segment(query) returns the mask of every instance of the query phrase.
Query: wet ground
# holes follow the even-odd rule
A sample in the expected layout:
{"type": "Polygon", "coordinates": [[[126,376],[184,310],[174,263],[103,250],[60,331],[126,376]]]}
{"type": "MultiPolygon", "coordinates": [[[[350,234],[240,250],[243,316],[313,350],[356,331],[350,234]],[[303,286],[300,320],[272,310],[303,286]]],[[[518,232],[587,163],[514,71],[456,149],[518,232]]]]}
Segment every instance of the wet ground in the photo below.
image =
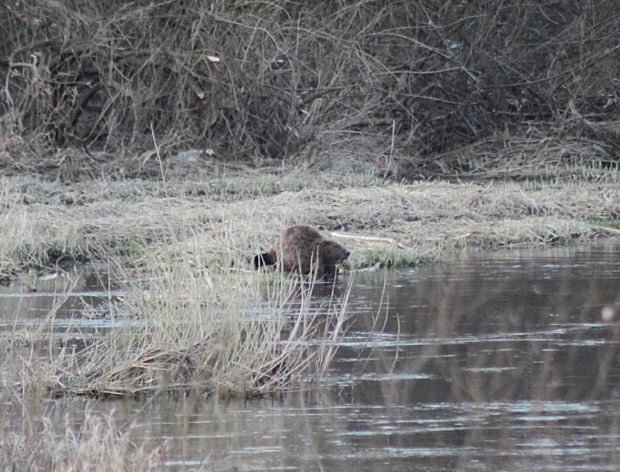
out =
{"type": "MultiPolygon", "coordinates": [[[[352,286],[349,302],[352,320],[329,377],[321,384],[288,392],[278,397],[235,402],[162,396],[136,416],[135,440],[168,447],[168,470],[328,470],[333,471],[480,470],[611,471],[620,469],[620,243],[595,246],[492,254],[420,269],[353,273],[339,280],[336,291],[344,292],[350,276],[352,286]]],[[[38,281],[36,293],[21,285],[24,297],[15,296],[16,286],[0,289],[2,329],[10,330],[31,325],[49,313],[51,294],[64,287],[62,278],[38,281]]],[[[64,421],[65,414],[80,422],[85,408],[113,414],[121,421],[131,417],[145,405],[143,400],[101,401],[95,403],[78,397],[49,400],[42,408],[53,420],[64,421]]],[[[83,297],[91,303],[104,293],[92,293],[92,287],[100,286],[100,279],[93,273],[73,288],[80,294],[66,304],[57,319],[74,319],[83,297]]],[[[316,287],[317,300],[329,296],[329,286],[316,287]]],[[[103,320],[83,320],[85,331],[98,328],[89,325],[103,320]]]]}

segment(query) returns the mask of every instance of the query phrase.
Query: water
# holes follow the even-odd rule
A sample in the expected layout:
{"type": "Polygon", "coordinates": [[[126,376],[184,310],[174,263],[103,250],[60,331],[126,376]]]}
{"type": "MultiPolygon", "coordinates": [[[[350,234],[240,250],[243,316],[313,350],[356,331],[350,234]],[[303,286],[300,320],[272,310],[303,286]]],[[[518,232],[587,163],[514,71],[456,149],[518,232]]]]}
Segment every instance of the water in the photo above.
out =
{"type": "Polygon", "coordinates": [[[53,341],[61,339],[70,345],[82,344],[84,340],[101,329],[108,329],[112,326],[108,318],[84,317],[84,306],[92,307],[95,314],[97,308],[105,306],[126,293],[110,285],[107,277],[100,267],[92,264],[69,273],[55,272],[21,279],[10,285],[0,286],[0,333],[9,333],[36,328],[52,313],[54,318],[52,325],[47,324],[42,332],[51,334],[53,341]]]}
{"type": "MultiPolygon", "coordinates": [[[[351,323],[328,378],[319,385],[293,390],[275,398],[229,401],[164,395],[145,408],[144,400],[96,401],[72,397],[46,401],[43,413],[62,421],[65,413],[79,424],[86,408],[108,414],[122,421],[137,413],[138,425],[132,432],[135,441],[167,446],[167,470],[319,470],[342,471],[473,470],[611,471],[620,469],[620,313],[620,244],[612,243],[584,248],[497,253],[422,269],[353,273],[350,299],[351,323]]],[[[0,295],[5,324],[32,323],[37,315],[9,316],[8,296],[0,295]]],[[[33,313],[31,302],[21,298],[22,313],[33,313]]],[[[319,286],[316,297],[327,296],[329,288],[319,286]]],[[[348,281],[345,277],[336,290],[343,291],[348,281]]]]}

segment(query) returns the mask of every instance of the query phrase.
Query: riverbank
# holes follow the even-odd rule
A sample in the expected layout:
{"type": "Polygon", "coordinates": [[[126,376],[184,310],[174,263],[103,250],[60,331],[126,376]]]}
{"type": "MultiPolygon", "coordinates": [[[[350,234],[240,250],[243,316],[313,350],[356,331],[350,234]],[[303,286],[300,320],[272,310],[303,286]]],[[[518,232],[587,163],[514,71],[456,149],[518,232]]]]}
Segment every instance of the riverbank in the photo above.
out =
{"type": "MultiPolygon", "coordinates": [[[[38,276],[53,273],[78,261],[98,261],[107,286],[120,286],[127,295],[93,311],[86,307],[81,315],[87,318],[130,319],[139,323],[119,326],[99,335],[80,354],[51,356],[46,380],[26,375],[7,358],[6,366],[17,384],[36,384],[58,394],[73,393],[126,395],[192,387],[210,393],[221,391],[250,396],[294,383],[301,378],[320,377],[328,367],[335,341],[342,335],[347,315],[347,295],[330,299],[329,317],[319,323],[331,327],[323,332],[318,354],[308,349],[316,331],[309,308],[312,295],[304,295],[292,329],[281,315],[289,300],[299,297],[299,288],[290,279],[256,272],[251,263],[253,256],[270,247],[284,228],[296,224],[311,224],[352,251],[344,270],[373,269],[384,266],[411,266],[449,260],[474,251],[579,243],[618,235],[617,223],[620,213],[620,185],[614,181],[557,183],[507,182],[394,182],[363,174],[308,173],[296,168],[281,172],[230,169],[195,172],[160,180],[126,180],[94,179],[66,184],[29,175],[1,178],[4,238],[0,244],[0,274],[5,281],[30,291],[38,276]],[[176,383],[160,375],[172,368],[176,383]],[[257,321],[246,316],[247,312],[263,312],[257,321]]],[[[43,346],[49,342],[40,330],[32,333],[13,333],[5,342],[43,346]]],[[[48,314],[53,329],[55,308],[48,314]]]]}
{"type": "Polygon", "coordinates": [[[43,271],[61,261],[121,258],[123,266],[131,267],[162,259],[162,248],[169,262],[171,252],[180,258],[193,257],[203,267],[250,269],[248,262],[253,255],[270,246],[284,228],[294,224],[311,224],[351,250],[350,268],[359,268],[379,263],[393,266],[412,265],[448,259],[465,251],[553,244],[560,245],[617,235],[616,225],[620,215],[620,183],[580,181],[567,183],[527,182],[425,182],[407,183],[391,182],[367,175],[306,174],[301,170],[291,170],[285,175],[275,175],[268,172],[244,171],[204,173],[195,179],[182,176],[164,181],[146,180],[115,181],[103,179],[67,184],[48,181],[36,176],[3,177],[0,181],[3,228],[5,236],[0,244],[0,274],[6,281],[28,268],[43,271]]]}

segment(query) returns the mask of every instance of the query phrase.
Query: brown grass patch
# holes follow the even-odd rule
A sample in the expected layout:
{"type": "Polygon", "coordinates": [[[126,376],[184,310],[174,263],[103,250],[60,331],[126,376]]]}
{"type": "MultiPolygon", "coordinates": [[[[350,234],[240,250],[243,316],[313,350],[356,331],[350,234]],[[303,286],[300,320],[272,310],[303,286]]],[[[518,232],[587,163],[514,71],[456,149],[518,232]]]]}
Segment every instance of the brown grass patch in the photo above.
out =
{"type": "Polygon", "coordinates": [[[310,224],[334,233],[329,236],[353,250],[352,267],[375,262],[365,259],[366,250],[383,246],[411,253],[406,259],[424,261],[447,257],[453,249],[508,247],[527,244],[559,244],[610,234],[603,228],[586,224],[586,220],[612,221],[620,216],[620,185],[613,183],[567,183],[560,185],[533,183],[441,183],[389,184],[341,188],[337,177],[332,181],[324,177],[304,184],[298,179],[281,182],[282,187],[261,196],[260,192],[248,192],[249,181],[258,189],[265,182],[272,186],[273,180],[254,175],[238,178],[216,178],[212,183],[180,182],[157,183],[135,181],[131,183],[98,181],[66,187],[27,178],[4,179],[0,218],[8,236],[0,244],[0,273],[5,277],[30,266],[40,268],[60,259],[124,256],[123,265],[143,265],[153,258],[165,261],[170,255],[157,255],[172,248],[180,258],[190,258],[199,247],[202,252],[201,266],[247,268],[252,256],[273,243],[283,228],[295,224],[310,224]]]}
{"type": "Polygon", "coordinates": [[[163,464],[163,454],[161,450],[150,448],[146,445],[135,446],[128,432],[121,432],[113,418],[95,414],[87,410],[79,426],[73,425],[68,416],[64,423],[50,420],[47,416],[39,416],[41,408],[26,400],[22,406],[21,416],[4,411],[2,425],[0,429],[0,462],[12,470],[28,471],[87,470],[95,472],[108,472],[126,470],[141,472],[162,470],[163,464]],[[21,418],[21,423],[16,427],[15,422],[19,423],[21,418]]]}

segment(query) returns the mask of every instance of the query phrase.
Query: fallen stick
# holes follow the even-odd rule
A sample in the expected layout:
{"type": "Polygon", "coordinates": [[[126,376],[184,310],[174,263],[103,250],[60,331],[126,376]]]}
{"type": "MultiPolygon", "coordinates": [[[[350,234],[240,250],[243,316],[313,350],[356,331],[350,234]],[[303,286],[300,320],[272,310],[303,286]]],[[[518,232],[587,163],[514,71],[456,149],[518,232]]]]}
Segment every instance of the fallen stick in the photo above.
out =
{"type": "Polygon", "coordinates": [[[330,236],[352,239],[360,241],[373,241],[390,243],[395,245],[402,249],[407,249],[407,246],[397,242],[393,238],[365,236],[345,234],[337,232],[331,232],[330,236]]]}

